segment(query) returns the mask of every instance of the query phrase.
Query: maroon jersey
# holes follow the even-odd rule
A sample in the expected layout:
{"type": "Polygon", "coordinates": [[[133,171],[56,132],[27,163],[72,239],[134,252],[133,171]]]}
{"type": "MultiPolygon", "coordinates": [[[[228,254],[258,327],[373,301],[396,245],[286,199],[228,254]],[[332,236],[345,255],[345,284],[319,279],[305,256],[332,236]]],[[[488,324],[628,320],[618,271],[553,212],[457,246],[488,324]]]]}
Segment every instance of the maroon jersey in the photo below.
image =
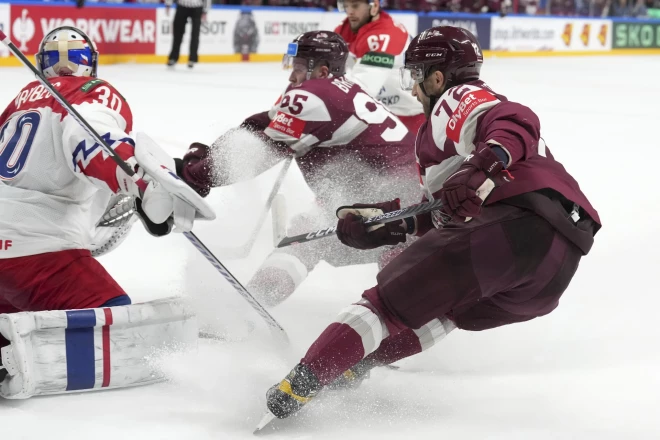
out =
{"type": "Polygon", "coordinates": [[[275,141],[282,142],[289,146],[297,157],[301,169],[306,178],[313,177],[314,172],[330,160],[336,158],[346,158],[366,163],[379,170],[396,169],[408,167],[414,169],[415,160],[413,147],[415,134],[410,132],[401,121],[381,104],[373,99],[357,85],[340,76],[335,78],[315,79],[306,81],[297,87],[290,87],[270,112],[270,123],[264,130],[265,134],[275,141]]]}
{"type": "Polygon", "coordinates": [[[571,201],[579,205],[600,225],[599,215],[582,192],[577,182],[553,156],[540,135],[540,123],[536,114],[530,109],[520,104],[508,101],[504,96],[495,93],[483,82],[475,81],[448,89],[435,105],[431,117],[420,129],[416,142],[416,153],[425,195],[429,200],[434,199],[447,177],[454,173],[479,142],[500,145],[509,155],[508,169],[516,179],[494,190],[485,204],[491,204],[506,198],[546,188],[555,190],[571,201]]]}

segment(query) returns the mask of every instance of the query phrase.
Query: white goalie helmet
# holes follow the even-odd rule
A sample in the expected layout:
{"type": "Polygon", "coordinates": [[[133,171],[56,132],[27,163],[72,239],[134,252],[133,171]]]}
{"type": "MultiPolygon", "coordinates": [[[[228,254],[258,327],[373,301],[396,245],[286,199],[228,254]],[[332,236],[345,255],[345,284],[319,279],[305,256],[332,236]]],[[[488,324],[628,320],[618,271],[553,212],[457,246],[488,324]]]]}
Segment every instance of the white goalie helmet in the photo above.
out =
{"type": "Polygon", "coordinates": [[[48,32],[40,44],[38,53],[36,55],[37,67],[47,78],[59,76],[97,77],[98,51],[94,42],[82,31],[72,26],[61,26],[48,32]]]}

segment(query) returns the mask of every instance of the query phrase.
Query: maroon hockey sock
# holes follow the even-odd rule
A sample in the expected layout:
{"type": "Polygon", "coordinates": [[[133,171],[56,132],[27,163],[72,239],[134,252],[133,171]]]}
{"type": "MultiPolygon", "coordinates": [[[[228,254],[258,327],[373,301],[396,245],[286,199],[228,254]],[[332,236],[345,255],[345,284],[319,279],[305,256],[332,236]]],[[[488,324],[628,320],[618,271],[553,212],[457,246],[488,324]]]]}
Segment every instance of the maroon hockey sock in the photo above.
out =
{"type": "Polygon", "coordinates": [[[308,366],[316,376],[320,383],[324,386],[335,380],[338,376],[361,360],[365,356],[362,338],[358,332],[349,325],[336,322],[329,325],[311,346],[305,356],[301,361],[302,364],[308,366]]]}
{"type": "MultiPolygon", "coordinates": [[[[312,370],[322,385],[326,385],[332,382],[341,374],[377,349],[383,339],[389,335],[396,335],[407,328],[386,309],[378,296],[378,291],[375,287],[363,293],[363,299],[357,304],[352,305],[341,312],[334,323],[327,327],[319,337],[312,345],[301,362],[312,370]]],[[[406,339],[402,339],[400,343],[405,343],[406,339]]]]}
{"type": "Polygon", "coordinates": [[[385,365],[390,364],[402,359],[416,354],[422,352],[422,347],[418,337],[412,329],[407,329],[395,335],[384,339],[378,349],[364,359],[372,362],[376,365],[385,365]]]}

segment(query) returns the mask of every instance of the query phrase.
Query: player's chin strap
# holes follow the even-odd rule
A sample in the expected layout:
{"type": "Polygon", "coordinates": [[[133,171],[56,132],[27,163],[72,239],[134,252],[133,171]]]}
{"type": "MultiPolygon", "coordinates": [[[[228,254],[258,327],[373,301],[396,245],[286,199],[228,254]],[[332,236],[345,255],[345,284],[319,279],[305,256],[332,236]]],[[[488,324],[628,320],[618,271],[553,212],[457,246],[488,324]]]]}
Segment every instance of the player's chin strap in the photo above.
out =
{"type": "Polygon", "coordinates": [[[440,98],[444,93],[446,91],[455,86],[459,85],[461,83],[456,83],[453,79],[449,78],[446,81],[444,86],[439,93],[435,95],[431,95],[426,92],[423,82],[419,83],[419,87],[422,92],[425,96],[429,97],[430,101],[430,108],[431,110],[435,108],[435,106],[440,98]]]}
{"type": "Polygon", "coordinates": [[[421,82],[420,84],[419,82],[419,87],[422,93],[430,99],[430,104],[429,108],[431,111],[434,109],[437,102],[442,95],[446,89],[447,88],[443,88],[439,94],[434,95],[430,95],[430,94],[426,92],[423,82],[421,82]]]}

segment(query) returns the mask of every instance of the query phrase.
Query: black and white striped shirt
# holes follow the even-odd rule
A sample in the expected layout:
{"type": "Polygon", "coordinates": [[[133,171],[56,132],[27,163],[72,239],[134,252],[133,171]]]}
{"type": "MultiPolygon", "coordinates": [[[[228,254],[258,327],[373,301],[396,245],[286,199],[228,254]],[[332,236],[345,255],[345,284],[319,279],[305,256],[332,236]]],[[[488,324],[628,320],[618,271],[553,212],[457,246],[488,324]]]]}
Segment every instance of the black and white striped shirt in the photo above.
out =
{"type": "Polygon", "coordinates": [[[166,0],[165,2],[167,6],[171,6],[173,2],[180,6],[190,8],[197,8],[202,7],[205,14],[210,10],[212,0],[166,0]]]}

